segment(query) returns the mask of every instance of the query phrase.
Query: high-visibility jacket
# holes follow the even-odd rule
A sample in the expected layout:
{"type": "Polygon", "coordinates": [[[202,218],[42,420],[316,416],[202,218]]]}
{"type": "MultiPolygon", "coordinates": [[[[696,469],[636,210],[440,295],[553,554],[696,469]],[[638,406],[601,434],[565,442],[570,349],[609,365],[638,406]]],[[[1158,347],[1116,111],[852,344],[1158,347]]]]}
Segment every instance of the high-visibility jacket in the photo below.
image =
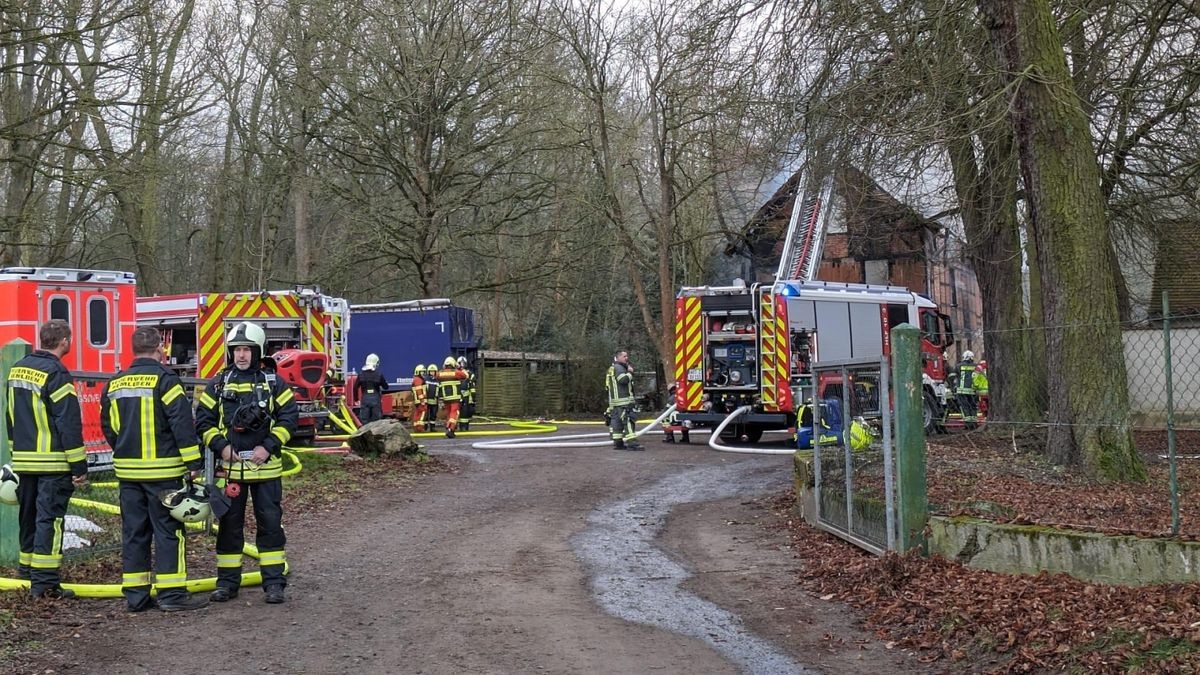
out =
{"type": "Polygon", "coordinates": [[[974,385],[975,363],[969,361],[965,361],[958,364],[957,370],[959,375],[956,393],[961,394],[974,394],[975,390],[974,385]]]}
{"type": "Polygon", "coordinates": [[[282,472],[282,447],[295,435],[299,414],[292,389],[274,375],[253,367],[243,371],[230,365],[206,384],[205,392],[201,394],[196,416],[196,427],[205,446],[219,458],[224,448],[231,444],[235,455],[233,462],[221,460],[219,466],[228,473],[229,479],[236,482],[253,482],[279,478],[282,472]],[[261,444],[270,454],[270,458],[260,466],[249,461],[254,449],[261,444]]]}
{"type": "Polygon", "coordinates": [[[106,384],[101,393],[101,425],[104,435],[113,451],[113,460],[117,479],[129,481],[161,481],[181,477],[188,470],[200,470],[203,466],[190,405],[179,378],[153,358],[136,358],[128,369],[122,371],[106,384]]]}
{"type": "Polygon", "coordinates": [[[466,378],[466,374],[460,369],[443,369],[438,371],[437,375],[438,385],[438,398],[449,403],[454,402],[459,402],[462,398],[462,381],[466,378]]]}
{"type": "Polygon", "coordinates": [[[634,402],[633,387],[633,376],[626,365],[615,361],[606,373],[606,388],[610,407],[630,405],[634,402]]]}
{"type": "Polygon", "coordinates": [[[415,405],[423,405],[427,403],[427,397],[425,379],[421,376],[414,376],[412,384],[412,391],[414,398],[415,405]]]}
{"type": "Polygon", "coordinates": [[[19,474],[49,474],[70,473],[77,476],[88,473],[83,438],[81,413],[74,384],[69,372],[56,354],[38,349],[17,362],[9,372],[6,420],[12,451],[12,469],[19,474]]]}
{"type": "Polygon", "coordinates": [[[989,381],[986,372],[982,371],[976,370],[973,377],[973,383],[975,391],[978,395],[987,395],[989,392],[989,381]]]}
{"type": "Polygon", "coordinates": [[[465,403],[472,404],[475,402],[476,390],[476,379],[475,374],[471,371],[461,371],[465,373],[465,378],[462,383],[462,398],[465,403]]]}

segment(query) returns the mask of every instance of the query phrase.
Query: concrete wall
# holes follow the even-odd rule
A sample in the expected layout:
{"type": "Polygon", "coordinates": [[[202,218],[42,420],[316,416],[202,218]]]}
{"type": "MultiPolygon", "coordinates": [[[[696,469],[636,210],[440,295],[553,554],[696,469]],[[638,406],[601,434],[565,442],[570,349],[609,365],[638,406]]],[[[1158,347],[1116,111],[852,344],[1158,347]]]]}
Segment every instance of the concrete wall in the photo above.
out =
{"type": "Polygon", "coordinates": [[[1035,574],[1041,572],[1064,573],[1083,580],[1124,585],[1195,582],[1200,574],[1200,542],[1142,538],[1057,530],[1043,526],[1005,525],[972,518],[932,517],[930,524],[930,551],[958,561],[970,567],[1008,573],[1035,574]]]}

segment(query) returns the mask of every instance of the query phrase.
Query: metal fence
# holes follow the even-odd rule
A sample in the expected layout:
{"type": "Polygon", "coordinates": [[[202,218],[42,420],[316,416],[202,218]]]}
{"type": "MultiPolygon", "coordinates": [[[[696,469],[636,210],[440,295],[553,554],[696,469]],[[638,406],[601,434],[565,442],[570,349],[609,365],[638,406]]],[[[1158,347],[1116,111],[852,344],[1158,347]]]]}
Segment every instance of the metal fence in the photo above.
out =
{"type": "Polygon", "coordinates": [[[866,549],[879,553],[896,548],[897,534],[895,463],[893,448],[894,413],[891,404],[889,367],[886,360],[851,360],[813,364],[813,388],[797,423],[799,435],[809,432],[813,450],[814,488],[818,525],[866,549]]]}

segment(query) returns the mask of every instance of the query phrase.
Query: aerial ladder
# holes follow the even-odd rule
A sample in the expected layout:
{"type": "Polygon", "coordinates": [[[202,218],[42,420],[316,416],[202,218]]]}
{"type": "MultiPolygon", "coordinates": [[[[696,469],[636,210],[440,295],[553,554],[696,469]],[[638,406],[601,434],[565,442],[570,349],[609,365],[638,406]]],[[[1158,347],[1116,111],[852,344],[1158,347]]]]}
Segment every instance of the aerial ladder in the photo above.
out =
{"type": "Polygon", "coordinates": [[[775,277],[775,281],[812,281],[816,278],[820,265],[826,227],[829,216],[833,185],[832,177],[827,177],[818,183],[808,184],[804,181],[797,181],[796,193],[780,259],[775,277]]]}

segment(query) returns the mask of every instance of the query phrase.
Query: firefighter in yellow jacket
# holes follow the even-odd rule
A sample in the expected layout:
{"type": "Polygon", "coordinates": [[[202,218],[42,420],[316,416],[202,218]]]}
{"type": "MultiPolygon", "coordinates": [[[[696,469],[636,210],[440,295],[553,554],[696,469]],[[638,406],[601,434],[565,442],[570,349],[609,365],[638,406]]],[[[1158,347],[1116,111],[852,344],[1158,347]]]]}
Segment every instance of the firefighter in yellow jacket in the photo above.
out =
{"type": "Polygon", "coordinates": [[[414,399],[414,405],[411,419],[413,430],[417,432],[424,432],[428,411],[427,386],[425,381],[426,367],[422,364],[416,364],[411,388],[414,399]]]}
{"type": "Polygon", "coordinates": [[[226,339],[226,367],[207,384],[197,411],[196,425],[205,446],[219,461],[219,472],[227,478],[223,493],[218,493],[213,501],[214,514],[220,519],[216,546],[218,574],[217,588],[209,597],[217,603],[236,599],[240,587],[247,494],[253,500],[259,561],[266,603],[277,604],[285,601],[286,574],[285,535],[282,526],[282,449],[295,433],[298,417],[298,408],[291,388],[271,374],[261,371],[259,364],[267,341],[264,329],[255,323],[243,322],[233,326],[226,339]]]}
{"type": "Polygon", "coordinates": [[[32,596],[57,599],[73,597],[75,592],[62,588],[60,575],[63,525],[68,504],[76,486],[87,484],[87,468],[79,403],[71,375],[61,360],[71,349],[71,329],[64,320],[50,320],[39,329],[39,348],[16,363],[8,375],[8,405],[6,422],[12,450],[12,470],[21,477],[18,485],[19,521],[19,574],[30,579],[32,596]]]}
{"type": "Polygon", "coordinates": [[[610,426],[614,448],[628,450],[642,450],[643,446],[636,441],[634,422],[633,366],[629,363],[628,351],[619,350],[615,353],[612,366],[608,370],[606,376],[606,387],[609,407],[611,411],[610,426]]]}
{"type": "Polygon", "coordinates": [[[203,465],[190,405],[179,378],[162,366],[162,338],[156,327],[137,327],[132,336],[133,362],[106,384],[101,393],[101,429],[113,452],[114,469],[118,480],[122,528],[122,589],[129,612],[139,612],[156,606],[151,597],[151,542],[155,548],[153,582],[159,610],[178,611],[202,608],[208,604],[205,598],[191,596],[186,588],[185,539],[183,522],[173,517],[163,498],[185,489],[185,477],[196,478],[202,473],[203,465]]]}
{"type": "Polygon", "coordinates": [[[464,431],[469,431],[471,421],[476,409],[476,377],[474,371],[469,368],[468,360],[463,355],[457,358],[457,368],[465,374],[465,378],[461,383],[461,408],[459,420],[459,428],[464,431]]]}

